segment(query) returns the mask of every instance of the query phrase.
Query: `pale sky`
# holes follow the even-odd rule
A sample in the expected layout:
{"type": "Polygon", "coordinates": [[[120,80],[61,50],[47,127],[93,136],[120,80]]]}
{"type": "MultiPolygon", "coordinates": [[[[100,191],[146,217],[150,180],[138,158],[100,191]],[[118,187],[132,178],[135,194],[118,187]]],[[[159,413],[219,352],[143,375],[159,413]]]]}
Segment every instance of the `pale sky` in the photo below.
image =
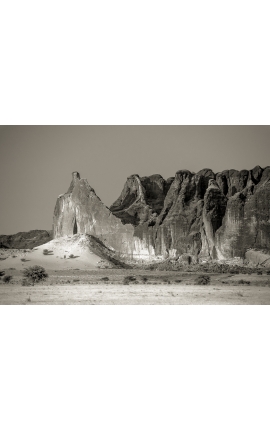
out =
{"type": "Polygon", "coordinates": [[[13,234],[20,231],[28,231],[34,229],[51,229],[54,206],[58,195],[67,191],[73,171],[78,171],[82,178],[87,178],[96,193],[107,206],[111,205],[120,194],[127,177],[135,173],[141,176],[148,176],[159,172],[165,179],[175,175],[176,170],[185,169],[196,172],[207,167],[216,172],[228,169],[251,169],[257,165],[264,167],[270,165],[270,126],[264,126],[0,126],[0,193],[1,199],[0,222],[0,234],[13,234]]]}

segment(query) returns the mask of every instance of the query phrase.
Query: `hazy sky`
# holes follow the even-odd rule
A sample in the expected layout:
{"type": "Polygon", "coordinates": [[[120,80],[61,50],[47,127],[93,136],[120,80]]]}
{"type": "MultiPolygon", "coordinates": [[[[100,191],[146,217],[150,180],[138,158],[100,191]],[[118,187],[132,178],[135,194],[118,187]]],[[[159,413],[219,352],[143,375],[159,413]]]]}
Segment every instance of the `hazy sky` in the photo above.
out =
{"type": "Polygon", "coordinates": [[[1,199],[0,222],[0,234],[12,234],[33,229],[51,229],[54,206],[58,195],[67,191],[73,171],[79,171],[82,178],[86,178],[104,203],[109,207],[120,194],[128,176],[135,173],[144,176],[159,173],[166,179],[180,169],[188,169],[195,172],[207,167],[216,172],[228,169],[250,169],[259,164],[262,168],[270,164],[270,126],[265,126],[0,126],[0,193],[1,199]]]}

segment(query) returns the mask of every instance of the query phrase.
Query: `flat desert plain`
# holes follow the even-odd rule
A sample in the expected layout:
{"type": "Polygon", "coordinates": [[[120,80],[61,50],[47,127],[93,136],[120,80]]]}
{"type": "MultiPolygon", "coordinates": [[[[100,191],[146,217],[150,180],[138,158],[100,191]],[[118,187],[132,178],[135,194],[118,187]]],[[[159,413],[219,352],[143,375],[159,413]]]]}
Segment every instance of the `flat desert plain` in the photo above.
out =
{"type": "Polygon", "coordinates": [[[270,305],[270,275],[247,275],[240,274],[236,275],[206,273],[210,278],[210,285],[195,285],[195,280],[201,274],[195,273],[162,271],[110,269],[88,270],[79,269],[59,270],[47,270],[49,276],[46,281],[30,286],[21,286],[23,271],[10,268],[6,273],[13,276],[11,283],[6,284],[2,281],[0,285],[0,305],[62,305],[66,304],[73,305],[77,304],[86,305],[270,305]]]}

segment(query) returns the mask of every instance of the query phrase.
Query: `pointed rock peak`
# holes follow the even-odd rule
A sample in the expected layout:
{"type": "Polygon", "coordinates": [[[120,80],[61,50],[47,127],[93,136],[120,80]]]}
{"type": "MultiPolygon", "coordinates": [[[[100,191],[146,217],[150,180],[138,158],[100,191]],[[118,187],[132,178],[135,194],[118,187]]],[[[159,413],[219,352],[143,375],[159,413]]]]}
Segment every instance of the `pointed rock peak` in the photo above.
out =
{"type": "Polygon", "coordinates": [[[73,190],[76,183],[76,182],[80,180],[80,175],[79,173],[75,171],[76,172],[72,172],[72,179],[71,183],[67,192],[68,194],[72,193],[73,190]]]}
{"type": "Polygon", "coordinates": [[[75,180],[80,180],[80,176],[79,172],[75,171],[76,172],[72,172],[72,179],[75,180]]]}

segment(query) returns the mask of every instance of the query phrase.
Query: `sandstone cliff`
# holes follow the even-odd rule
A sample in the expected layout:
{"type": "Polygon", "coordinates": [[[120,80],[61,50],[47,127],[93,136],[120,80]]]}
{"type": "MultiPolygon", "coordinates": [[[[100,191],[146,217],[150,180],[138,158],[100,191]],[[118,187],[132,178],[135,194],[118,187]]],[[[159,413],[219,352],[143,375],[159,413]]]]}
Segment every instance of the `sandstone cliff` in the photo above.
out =
{"type": "Polygon", "coordinates": [[[270,251],[270,167],[263,169],[259,165],[251,170],[227,170],[216,174],[210,169],[204,169],[197,173],[193,173],[187,170],[179,170],[173,178],[166,180],[159,175],[140,178],[136,173],[128,178],[120,196],[109,209],[102,203],[86,179],[81,179],[78,173],[74,171],[70,187],[66,193],[58,197],[54,214],[54,237],[84,233],[100,238],[106,245],[125,255],[142,258],[151,256],[176,257],[187,254],[196,261],[201,258],[208,259],[225,259],[235,257],[243,257],[248,249],[252,248],[266,252],[270,251]]]}

